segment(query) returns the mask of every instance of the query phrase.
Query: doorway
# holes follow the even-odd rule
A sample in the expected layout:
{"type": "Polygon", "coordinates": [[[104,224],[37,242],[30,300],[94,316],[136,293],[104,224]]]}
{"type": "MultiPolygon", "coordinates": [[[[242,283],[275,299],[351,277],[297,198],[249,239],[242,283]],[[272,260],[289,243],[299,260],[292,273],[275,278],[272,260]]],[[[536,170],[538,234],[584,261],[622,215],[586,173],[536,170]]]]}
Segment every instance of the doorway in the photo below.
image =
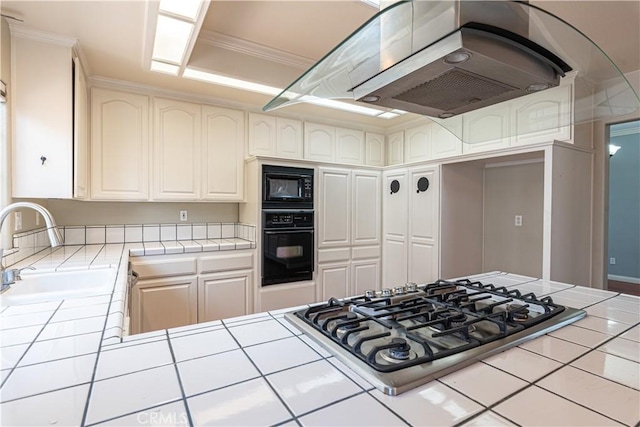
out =
{"type": "Polygon", "coordinates": [[[609,202],[608,237],[608,267],[607,288],[612,291],[620,292],[640,296],[640,139],[640,120],[636,120],[609,126],[609,202]]]}

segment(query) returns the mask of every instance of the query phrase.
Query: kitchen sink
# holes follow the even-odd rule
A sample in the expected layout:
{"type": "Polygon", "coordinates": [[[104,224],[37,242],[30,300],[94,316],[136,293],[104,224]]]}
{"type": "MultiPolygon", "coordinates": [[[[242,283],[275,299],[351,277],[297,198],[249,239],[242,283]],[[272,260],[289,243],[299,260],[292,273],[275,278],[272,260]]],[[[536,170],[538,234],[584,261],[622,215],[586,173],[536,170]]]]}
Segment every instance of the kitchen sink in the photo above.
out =
{"type": "Polygon", "coordinates": [[[48,301],[109,294],[113,291],[117,270],[112,268],[51,272],[43,273],[23,271],[21,280],[17,281],[0,295],[0,306],[17,305],[48,301]]]}

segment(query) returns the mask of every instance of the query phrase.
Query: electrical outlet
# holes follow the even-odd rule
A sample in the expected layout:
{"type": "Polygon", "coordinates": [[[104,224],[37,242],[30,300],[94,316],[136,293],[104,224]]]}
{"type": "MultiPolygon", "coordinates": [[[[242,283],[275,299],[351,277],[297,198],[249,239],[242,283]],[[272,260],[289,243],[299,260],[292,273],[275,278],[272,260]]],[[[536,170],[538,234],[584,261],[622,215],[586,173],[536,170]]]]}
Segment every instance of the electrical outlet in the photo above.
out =
{"type": "Polygon", "coordinates": [[[611,257],[610,259],[610,263],[611,265],[615,265],[616,263],[616,259],[615,257],[611,257]]]}
{"type": "Polygon", "coordinates": [[[515,226],[522,226],[522,215],[515,215],[515,226]]]}
{"type": "Polygon", "coordinates": [[[15,212],[14,221],[14,231],[20,231],[22,228],[22,212],[15,212]]]}
{"type": "Polygon", "coordinates": [[[186,210],[182,211],[180,211],[180,221],[187,221],[188,215],[186,210]]]}

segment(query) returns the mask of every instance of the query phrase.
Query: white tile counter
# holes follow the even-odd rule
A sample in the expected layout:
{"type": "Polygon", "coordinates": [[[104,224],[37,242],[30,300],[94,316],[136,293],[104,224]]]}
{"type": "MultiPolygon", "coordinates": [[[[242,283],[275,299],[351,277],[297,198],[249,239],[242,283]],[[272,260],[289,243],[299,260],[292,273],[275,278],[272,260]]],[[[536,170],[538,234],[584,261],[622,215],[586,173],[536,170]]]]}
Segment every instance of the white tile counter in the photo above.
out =
{"type": "MultiPolygon", "coordinates": [[[[281,318],[288,309],[125,337],[119,345],[100,345],[110,326],[107,316],[117,304],[119,295],[6,307],[0,314],[1,366],[0,412],[2,425],[323,425],[382,425],[386,426],[503,425],[636,425],[640,417],[640,298],[500,273],[482,275],[482,282],[550,295],[556,301],[571,302],[589,312],[587,318],[395,397],[385,396],[281,318]]],[[[109,263],[109,255],[88,247],[85,252],[74,252],[68,259],[94,256],[92,263],[109,263]]],[[[127,246],[120,245],[119,272],[127,259],[127,246]]]]}

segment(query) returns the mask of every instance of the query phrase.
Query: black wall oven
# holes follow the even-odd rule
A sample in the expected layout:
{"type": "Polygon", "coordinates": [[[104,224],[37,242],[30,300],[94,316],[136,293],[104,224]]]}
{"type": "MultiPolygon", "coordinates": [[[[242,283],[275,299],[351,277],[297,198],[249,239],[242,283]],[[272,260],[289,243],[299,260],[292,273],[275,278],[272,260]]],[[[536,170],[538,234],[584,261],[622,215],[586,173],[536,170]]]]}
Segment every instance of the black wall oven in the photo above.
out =
{"type": "Polygon", "coordinates": [[[263,173],[262,186],[262,209],[313,209],[313,177],[314,173],[313,169],[289,167],[267,165],[263,165],[262,169],[263,173]]]}
{"type": "Polygon", "coordinates": [[[263,211],[263,239],[262,286],[306,280],[311,280],[314,268],[314,216],[313,211],[301,211],[290,210],[286,211],[263,211]]]}

